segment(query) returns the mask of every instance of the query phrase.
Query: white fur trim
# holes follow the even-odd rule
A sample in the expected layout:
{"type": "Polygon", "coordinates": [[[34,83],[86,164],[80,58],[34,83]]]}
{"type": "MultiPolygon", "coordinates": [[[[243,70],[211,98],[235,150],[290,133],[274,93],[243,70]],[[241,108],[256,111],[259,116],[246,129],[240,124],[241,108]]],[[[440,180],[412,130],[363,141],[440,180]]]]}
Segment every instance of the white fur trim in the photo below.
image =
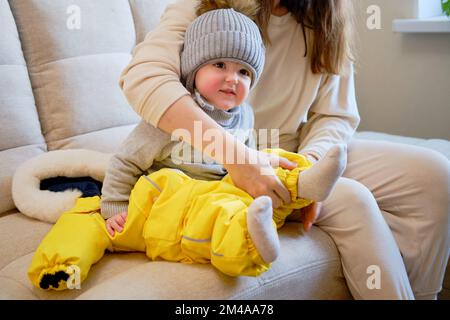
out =
{"type": "Polygon", "coordinates": [[[16,206],[21,212],[30,217],[46,222],[55,223],[61,214],[74,206],[76,201],[82,194],[79,190],[69,190],[62,192],[54,192],[46,190],[40,190],[40,184],[41,180],[58,176],[73,177],[82,177],[89,176],[99,181],[103,181],[111,154],[103,153],[91,150],[79,149],[74,149],[70,150],[63,150],[51,151],[29,159],[18,167],[14,175],[12,183],[12,195],[16,206]]]}

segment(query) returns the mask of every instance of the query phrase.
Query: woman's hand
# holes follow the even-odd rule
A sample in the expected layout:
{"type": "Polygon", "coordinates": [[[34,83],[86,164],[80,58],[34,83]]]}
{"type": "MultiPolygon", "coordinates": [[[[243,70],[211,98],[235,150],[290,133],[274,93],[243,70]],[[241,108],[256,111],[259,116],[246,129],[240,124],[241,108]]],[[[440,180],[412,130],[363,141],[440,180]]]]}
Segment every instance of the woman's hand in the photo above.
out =
{"type": "Polygon", "coordinates": [[[291,170],[298,166],[285,158],[273,154],[269,154],[255,150],[249,149],[247,150],[252,154],[246,160],[252,159],[244,164],[226,164],[225,167],[230,175],[235,185],[245,191],[254,198],[264,195],[269,196],[272,200],[273,207],[277,208],[283,204],[289,204],[291,201],[290,193],[275,174],[273,167],[280,167],[291,170]]]}
{"type": "Polygon", "coordinates": [[[118,233],[122,232],[126,221],[127,216],[127,212],[126,211],[119,214],[117,214],[107,219],[105,223],[106,223],[106,227],[108,232],[111,236],[114,236],[116,230],[118,233]]]}
{"type": "Polygon", "coordinates": [[[303,223],[303,228],[305,232],[308,232],[311,228],[313,224],[319,216],[322,205],[322,203],[320,202],[313,202],[312,204],[307,207],[301,209],[300,221],[303,223]]]}

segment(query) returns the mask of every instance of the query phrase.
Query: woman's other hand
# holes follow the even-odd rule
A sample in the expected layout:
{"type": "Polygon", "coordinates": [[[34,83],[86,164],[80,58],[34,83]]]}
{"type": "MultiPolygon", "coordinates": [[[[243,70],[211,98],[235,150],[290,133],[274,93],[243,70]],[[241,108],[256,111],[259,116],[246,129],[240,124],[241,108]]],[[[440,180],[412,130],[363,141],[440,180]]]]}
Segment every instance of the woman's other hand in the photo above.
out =
{"type": "Polygon", "coordinates": [[[303,228],[305,232],[308,232],[318,217],[322,206],[322,202],[313,202],[312,204],[306,207],[301,209],[300,221],[303,223],[303,228]]]}

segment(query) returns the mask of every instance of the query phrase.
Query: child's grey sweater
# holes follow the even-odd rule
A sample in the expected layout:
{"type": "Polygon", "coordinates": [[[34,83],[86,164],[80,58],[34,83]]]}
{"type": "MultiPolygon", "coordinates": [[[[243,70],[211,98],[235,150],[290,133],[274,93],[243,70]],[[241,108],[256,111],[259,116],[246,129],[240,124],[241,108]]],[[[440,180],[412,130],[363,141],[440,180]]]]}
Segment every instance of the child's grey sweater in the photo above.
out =
{"type": "MultiPolygon", "coordinates": [[[[178,168],[192,178],[203,180],[221,180],[227,173],[223,166],[206,157],[185,142],[180,142],[176,137],[172,140],[170,135],[145,122],[141,121],[122,144],[118,152],[111,158],[104,180],[102,190],[101,213],[105,219],[128,210],[128,200],[132,189],[141,175],[146,175],[163,168],[178,168]]],[[[206,113],[225,129],[251,148],[256,148],[256,142],[253,135],[254,117],[251,107],[245,103],[228,111],[220,110],[205,102],[197,92],[192,96],[202,109],[206,113]]]]}

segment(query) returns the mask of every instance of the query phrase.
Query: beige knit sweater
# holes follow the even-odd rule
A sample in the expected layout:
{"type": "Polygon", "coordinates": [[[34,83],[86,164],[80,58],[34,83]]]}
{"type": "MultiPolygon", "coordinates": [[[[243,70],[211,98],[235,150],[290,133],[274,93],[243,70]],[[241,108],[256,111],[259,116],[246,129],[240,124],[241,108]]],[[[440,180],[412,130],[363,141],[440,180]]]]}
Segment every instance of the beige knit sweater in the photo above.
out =
{"type": "MultiPolygon", "coordinates": [[[[289,14],[279,17],[272,15],[269,24],[269,34],[273,45],[267,46],[265,69],[257,86],[252,92],[249,101],[255,111],[255,129],[279,129],[281,147],[288,150],[313,154],[320,159],[333,144],[348,141],[356,129],[360,120],[356,104],[353,74],[346,76],[319,74],[313,74],[310,67],[310,59],[304,57],[305,50],[303,36],[300,26],[291,15],[289,14]]],[[[194,20],[197,0],[179,0],[168,6],[157,28],[146,36],[145,40],[134,49],[132,60],[121,75],[120,84],[131,106],[148,122],[156,127],[164,112],[176,101],[189,93],[180,82],[180,55],[185,31],[189,23],[194,20]]]]}

